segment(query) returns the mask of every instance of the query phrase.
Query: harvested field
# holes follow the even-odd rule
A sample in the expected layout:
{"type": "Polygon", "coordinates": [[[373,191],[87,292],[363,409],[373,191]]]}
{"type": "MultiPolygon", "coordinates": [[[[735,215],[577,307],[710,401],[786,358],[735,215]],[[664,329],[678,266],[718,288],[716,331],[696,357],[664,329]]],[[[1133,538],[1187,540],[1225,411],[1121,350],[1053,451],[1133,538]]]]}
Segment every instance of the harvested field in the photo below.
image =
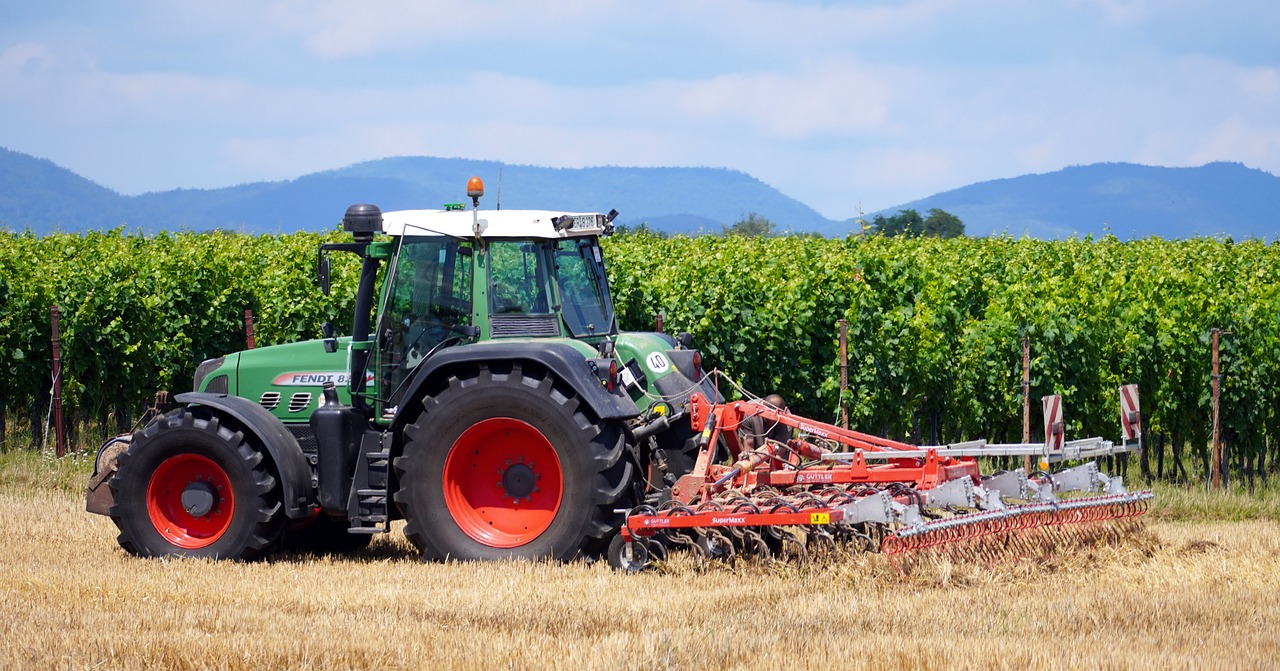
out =
{"type": "Polygon", "coordinates": [[[868,554],[828,568],[740,564],[735,570],[686,559],[640,575],[619,575],[602,563],[423,564],[397,534],[352,557],[287,556],[261,563],[141,560],[118,549],[110,520],[88,514],[64,478],[20,477],[33,465],[6,463],[0,488],[0,600],[0,665],[7,668],[368,669],[620,669],[983,668],[1268,668],[1280,658],[1280,523],[1272,518],[1182,521],[1154,515],[1146,533],[1119,548],[1098,548],[1043,564],[989,567],[939,561],[920,566],[911,579],[900,580],[882,557],[868,554]]]}

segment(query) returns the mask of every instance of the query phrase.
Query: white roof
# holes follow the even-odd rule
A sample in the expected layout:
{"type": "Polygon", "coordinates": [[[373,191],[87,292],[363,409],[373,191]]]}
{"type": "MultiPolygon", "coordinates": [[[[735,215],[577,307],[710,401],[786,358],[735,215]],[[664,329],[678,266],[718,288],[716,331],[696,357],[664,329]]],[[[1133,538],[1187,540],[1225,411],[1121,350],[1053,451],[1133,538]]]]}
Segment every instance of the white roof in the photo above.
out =
{"type": "Polygon", "coordinates": [[[393,236],[442,234],[456,237],[469,238],[475,236],[474,226],[478,220],[481,236],[487,238],[527,238],[531,237],[555,239],[603,233],[604,228],[604,215],[593,213],[580,213],[539,210],[508,210],[480,211],[474,215],[472,210],[401,210],[382,213],[384,233],[393,236]],[[552,220],[565,216],[572,217],[572,226],[566,230],[557,227],[552,220]]]}

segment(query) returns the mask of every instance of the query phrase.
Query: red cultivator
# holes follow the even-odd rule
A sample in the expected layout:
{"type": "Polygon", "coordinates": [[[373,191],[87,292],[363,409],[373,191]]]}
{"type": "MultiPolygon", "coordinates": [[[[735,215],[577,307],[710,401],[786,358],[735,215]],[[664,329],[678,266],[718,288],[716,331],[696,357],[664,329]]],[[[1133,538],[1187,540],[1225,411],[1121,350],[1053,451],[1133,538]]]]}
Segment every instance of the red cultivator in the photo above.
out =
{"type": "Polygon", "coordinates": [[[1103,475],[1091,459],[1140,449],[1141,435],[1135,386],[1122,387],[1122,443],[1096,438],[1064,442],[1059,397],[1045,397],[1045,443],[989,444],[982,440],[942,446],[915,446],[803,418],[760,400],[713,403],[695,393],[690,402],[692,428],[701,432],[695,467],[675,483],[666,502],[632,508],[609,556],[615,567],[639,571],[653,558],[662,559],[670,546],[687,546],[710,557],[729,558],[740,554],[801,559],[843,548],[883,552],[901,573],[905,555],[934,550],[960,551],[981,558],[994,553],[1024,556],[1073,537],[1092,538],[1124,533],[1146,509],[1152,492],[1126,493],[1120,478],[1103,475]],[[978,457],[1035,456],[1041,469],[1028,477],[1021,468],[985,477],[979,472],[978,457]],[[1049,473],[1050,466],[1070,461],[1081,464],[1049,473]],[[1058,498],[1067,491],[1092,493],[1082,498],[1058,498]]]}

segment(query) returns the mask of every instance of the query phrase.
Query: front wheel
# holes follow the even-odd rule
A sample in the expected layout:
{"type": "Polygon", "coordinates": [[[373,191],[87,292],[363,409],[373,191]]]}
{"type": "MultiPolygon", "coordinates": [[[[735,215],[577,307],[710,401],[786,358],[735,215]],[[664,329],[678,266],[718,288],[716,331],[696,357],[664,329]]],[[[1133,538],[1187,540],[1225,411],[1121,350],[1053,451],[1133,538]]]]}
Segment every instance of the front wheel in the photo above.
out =
{"type": "Polygon", "coordinates": [[[634,506],[635,467],[625,445],[625,433],[617,423],[598,421],[572,391],[541,370],[526,371],[516,364],[508,372],[484,367],[450,378],[446,387],[424,401],[422,414],[404,430],[405,452],[395,463],[400,485],[395,498],[407,522],[404,533],[427,559],[571,558],[602,553],[623,519],[615,510],[634,506]]]}
{"type": "Polygon", "coordinates": [[[139,556],[180,556],[210,558],[255,559],[265,555],[282,533],[284,524],[280,488],[260,452],[247,443],[243,433],[221,425],[218,417],[203,418],[185,408],[157,419],[136,435],[126,451],[119,457],[117,471],[109,482],[115,501],[108,514],[120,530],[118,542],[126,551],[139,556]]]}

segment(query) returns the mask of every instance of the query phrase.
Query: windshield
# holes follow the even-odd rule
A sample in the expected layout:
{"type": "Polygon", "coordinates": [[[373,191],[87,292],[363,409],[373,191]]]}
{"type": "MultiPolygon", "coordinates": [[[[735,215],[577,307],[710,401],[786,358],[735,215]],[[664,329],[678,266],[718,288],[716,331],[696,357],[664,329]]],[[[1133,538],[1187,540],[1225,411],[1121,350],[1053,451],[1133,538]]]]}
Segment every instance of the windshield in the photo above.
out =
{"type": "Polygon", "coordinates": [[[598,241],[594,238],[571,238],[558,241],[555,246],[555,276],[562,304],[562,315],[565,323],[573,335],[577,337],[612,333],[614,313],[598,241]]]}
{"type": "Polygon", "coordinates": [[[404,237],[396,259],[389,289],[385,295],[379,326],[378,377],[381,397],[390,407],[397,404],[401,385],[408,375],[436,345],[459,335],[453,327],[471,324],[472,251],[470,242],[440,237],[404,237]]]}

